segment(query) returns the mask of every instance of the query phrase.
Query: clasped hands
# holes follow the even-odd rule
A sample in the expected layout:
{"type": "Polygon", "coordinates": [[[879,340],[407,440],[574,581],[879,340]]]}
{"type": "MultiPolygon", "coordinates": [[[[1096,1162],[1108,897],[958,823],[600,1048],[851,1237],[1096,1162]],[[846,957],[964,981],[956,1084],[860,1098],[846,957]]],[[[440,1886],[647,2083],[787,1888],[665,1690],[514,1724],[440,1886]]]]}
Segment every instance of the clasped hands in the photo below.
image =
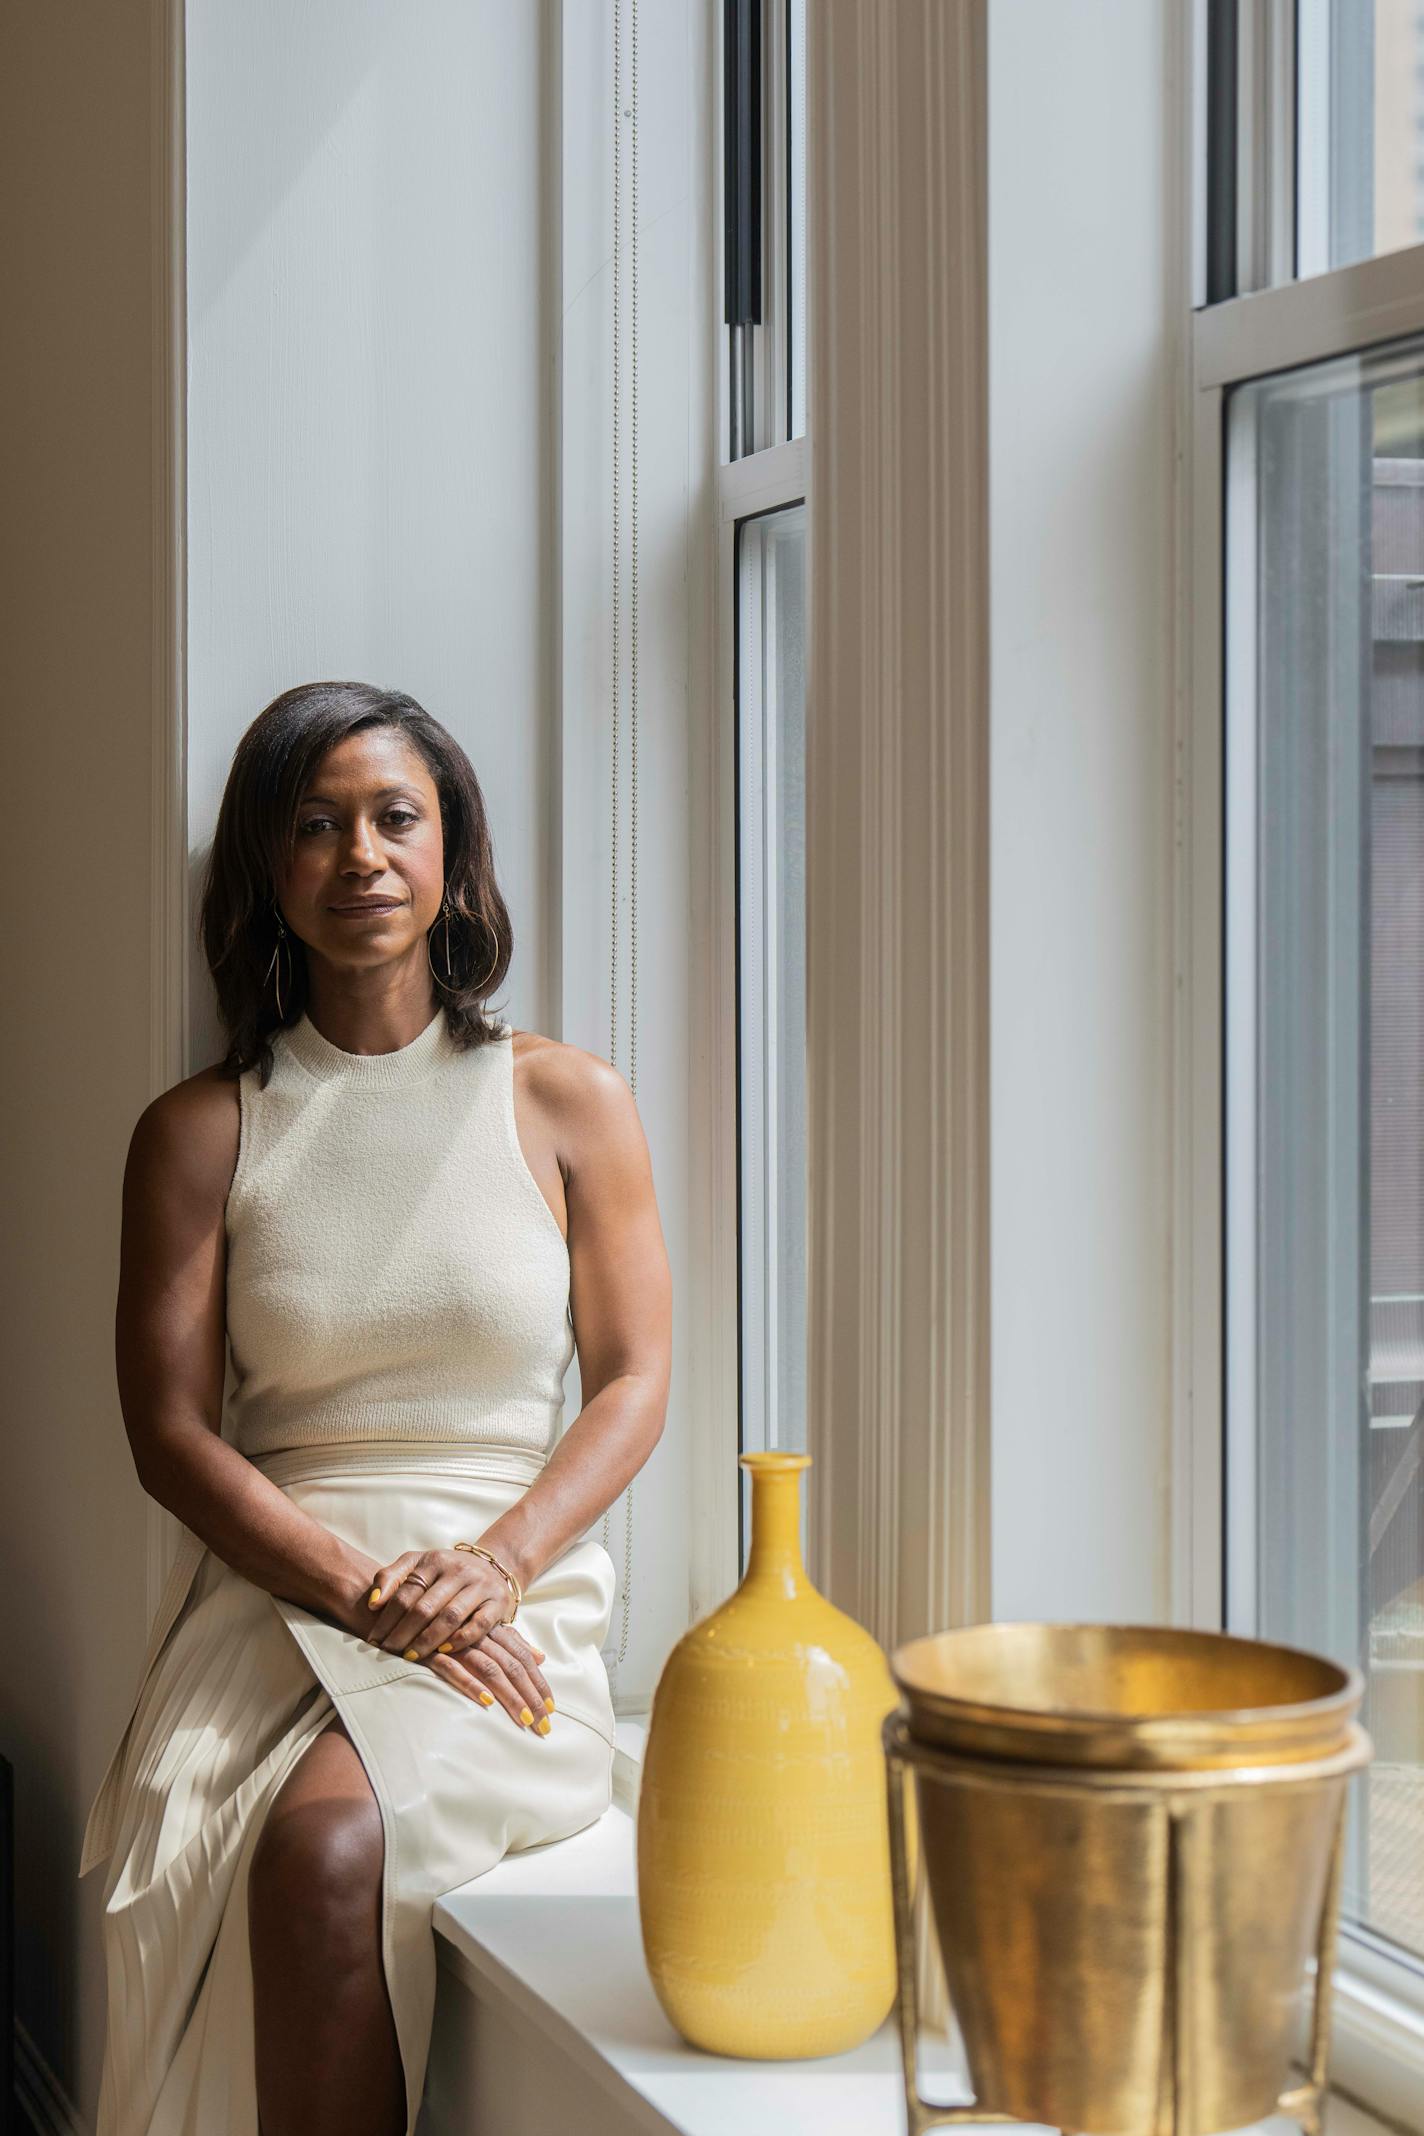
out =
{"type": "Polygon", "coordinates": [[[520,1727],[548,1735],[554,1700],[537,1664],[547,1658],[512,1625],[501,1622],[511,1603],[510,1586],[490,1562],[465,1550],[408,1551],[376,1570],[362,1606],[368,1621],[351,1627],[370,1644],[401,1653],[406,1660],[422,1661],[460,1693],[485,1706],[500,1702],[520,1727]]]}

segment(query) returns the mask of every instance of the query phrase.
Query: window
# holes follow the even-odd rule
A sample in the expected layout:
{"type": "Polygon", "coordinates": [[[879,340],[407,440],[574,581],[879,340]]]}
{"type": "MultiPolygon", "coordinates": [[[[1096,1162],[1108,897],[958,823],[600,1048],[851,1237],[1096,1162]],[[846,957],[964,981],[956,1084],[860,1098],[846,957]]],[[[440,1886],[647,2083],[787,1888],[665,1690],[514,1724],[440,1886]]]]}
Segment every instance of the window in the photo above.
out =
{"type": "Polygon", "coordinates": [[[1232,1086],[1242,1100],[1228,1157],[1239,1198],[1227,1245],[1236,1311],[1227,1328],[1240,1413],[1230,1423],[1255,1456],[1236,1471],[1226,1601],[1233,1623],[1362,1665],[1376,1762],[1357,1782],[1344,1907],[1355,1925],[1424,1960],[1424,804],[1424,343],[1307,366],[1239,388],[1230,399],[1228,451],[1240,474],[1229,566],[1255,575],[1238,617],[1255,645],[1253,684],[1229,706],[1236,737],[1228,786],[1227,903],[1234,952],[1228,1022],[1232,1086]]]}
{"type": "Polygon", "coordinates": [[[1300,110],[1300,186],[1299,273],[1310,274],[1424,241],[1424,9],[1419,0],[1302,0],[1298,15],[1300,110]]]}
{"type": "MultiPolygon", "coordinates": [[[[1199,1620],[1322,1651],[1361,1667],[1376,1762],[1353,1786],[1347,1861],[1336,2074],[1385,2109],[1418,2115],[1424,2003],[1424,81],[1424,5],[1407,0],[1308,0],[1261,10],[1208,0],[1200,153],[1206,203],[1193,352],[1192,784],[1194,957],[1220,993],[1193,997],[1200,1017],[1221,1019],[1220,1114],[1200,1145],[1221,1150],[1220,1202],[1198,1195],[1218,1232],[1224,1313],[1218,1361],[1224,1423],[1218,1463],[1194,1439],[1195,1537],[1220,1536],[1219,1558],[1197,1544],[1193,1607],[1199,1620]],[[1351,2017],[1377,1989],[1384,1997],[1367,2026],[1351,2017]]],[[[1205,1074],[1194,1102],[1212,1120],[1205,1074]]]]}
{"type": "MultiPolygon", "coordinates": [[[[719,610],[731,806],[737,967],[736,1114],[738,1208],[739,1450],[805,1446],[806,1280],[804,758],[807,537],[806,491],[805,0],[726,0],[722,11],[725,364],[719,610]]],[[[749,1479],[741,1478],[738,1564],[744,1568],[749,1537],[749,1479]]]]}
{"type": "Polygon", "coordinates": [[[1205,224],[1206,291],[1211,301],[1317,275],[1414,246],[1424,239],[1424,0],[1196,0],[1205,32],[1205,171],[1214,200],[1205,224]]]}

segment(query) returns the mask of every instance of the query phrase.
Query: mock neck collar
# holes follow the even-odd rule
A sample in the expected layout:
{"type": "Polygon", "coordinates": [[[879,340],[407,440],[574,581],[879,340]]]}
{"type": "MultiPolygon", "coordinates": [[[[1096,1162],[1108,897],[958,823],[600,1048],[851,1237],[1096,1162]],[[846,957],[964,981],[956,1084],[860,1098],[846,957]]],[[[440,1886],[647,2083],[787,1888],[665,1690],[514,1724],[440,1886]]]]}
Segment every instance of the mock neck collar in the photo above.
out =
{"type": "Polygon", "coordinates": [[[302,1067],[318,1081],[340,1081],[358,1089],[395,1089],[424,1079],[456,1051],[448,1032],[444,1007],[439,1006],[424,1029],[407,1045],[388,1052],[372,1054],[351,1053],[337,1046],[316,1029],[305,1009],[295,1024],[285,1029],[284,1035],[291,1052],[302,1067]]]}

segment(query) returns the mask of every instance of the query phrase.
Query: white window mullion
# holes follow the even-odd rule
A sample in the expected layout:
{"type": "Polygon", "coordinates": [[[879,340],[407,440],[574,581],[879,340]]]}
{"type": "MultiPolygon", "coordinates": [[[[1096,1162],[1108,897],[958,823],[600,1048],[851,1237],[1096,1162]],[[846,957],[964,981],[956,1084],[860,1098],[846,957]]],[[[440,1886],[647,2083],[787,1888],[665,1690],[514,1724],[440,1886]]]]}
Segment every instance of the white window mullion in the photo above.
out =
{"type": "Polygon", "coordinates": [[[790,54],[789,125],[790,200],[788,221],[789,261],[788,315],[790,335],[790,436],[803,436],[807,426],[806,389],[806,195],[805,180],[806,100],[805,93],[807,0],[786,0],[790,54]]]}
{"type": "Polygon", "coordinates": [[[773,650],[778,644],[777,574],[764,545],[759,544],[756,597],[761,605],[759,684],[761,785],[762,789],[760,864],[763,928],[761,979],[763,1169],[762,1184],[762,1248],[765,1269],[761,1387],[763,1448],[779,1445],[783,1420],[779,1412],[780,1361],[781,1245],[778,1217],[781,1168],[778,1057],[782,937],[777,798],[781,777],[780,716],[773,650]]]}
{"type": "Polygon", "coordinates": [[[1243,293],[1275,286],[1293,277],[1295,253],[1295,158],[1296,128],[1294,0],[1258,0],[1258,4],[1241,6],[1238,18],[1238,75],[1240,91],[1237,162],[1237,216],[1238,286],[1243,293]]]}
{"type": "MultiPolygon", "coordinates": [[[[763,483],[761,510],[740,517],[736,596],[739,897],[739,973],[741,1444],[745,1450],[804,1446],[804,1251],[794,1234],[805,1204],[804,1089],[804,995],[792,982],[803,966],[805,921],[799,896],[792,896],[792,868],[805,832],[799,810],[788,820],[798,780],[805,703],[792,702],[805,680],[787,660],[804,616],[804,585],[805,529],[804,502],[794,497],[768,507],[763,483]]],[[[726,491],[746,490],[748,461],[724,471],[726,491]]],[[[750,1478],[743,1483],[743,1540],[750,1509],[750,1478]]],[[[794,472],[796,455],[780,456],[783,479],[794,472]]]]}
{"type": "Polygon", "coordinates": [[[1304,278],[1325,272],[1331,264],[1330,174],[1332,159],[1331,136],[1330,19],[1333,0],[1298,0],[1297,205],[1297,273],[1304,278]]]}
{"type": "Polygon", "coordinates": [[[740,687],[737,714],[739,737],[739,998],[741,1217],[739,1248],[742,1273],[742,1446],[757,1451],[770,1445],[768,1420],[771,1396],[768,1363],[775,1291],[771,1243],[772,1178],[769,1170],[768,1033],[767,971],[770,909],[766,873],[769,810],[764,753],[764,679],[766,639],[759,582],[762,577],[756,545],[742,541],[736,614],[740,687]]]}
{"type": "Polygon", "coordinates": [[[786,116],[788,105],[786,0],[762,0],[764,108],[763,129],[763,323],[758,336],[761,344],[756,421],[757,447],[763,449],[786,442],[786,393],[789,359],[789,326],[786,298],[789,285],[787,235],[787,145],[786,116]]]}
{"type": "MultiPolygon", "coordinates": [[[[1225,1621],[1227,1629],[1250,1636],[1257,1625],[1257,1451],[1255,1442],[1257,1293],[1257,1060],[1256,1056],[1257,928],[1256,876],[1258,603],[1255,573],[1243,570],[1229,575],[1225,605],[1226,714],[1224,735],[1225,983],[1225,1372],[1225,1621]]],[[[1254,539],[1257,509],[1255,424],[1249,415],[1231,427],[1225,481],[1228,553],[1249,555],[1254,539]]]]}

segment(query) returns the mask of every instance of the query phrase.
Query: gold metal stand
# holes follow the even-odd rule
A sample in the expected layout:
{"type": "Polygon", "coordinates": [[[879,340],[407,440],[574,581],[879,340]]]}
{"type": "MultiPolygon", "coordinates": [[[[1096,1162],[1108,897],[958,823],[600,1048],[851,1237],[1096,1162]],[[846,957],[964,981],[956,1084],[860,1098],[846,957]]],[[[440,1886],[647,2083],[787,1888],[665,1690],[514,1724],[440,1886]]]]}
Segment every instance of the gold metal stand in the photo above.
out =
{"type": "MultiPolygon", "coordinates": [[[[1010,2114],[979,2102],[945,2108],[924,2099],[918,2091],[918,2029],[914,1934],[907,1855],[905,1786],[911,1768],[921,1779],[946,1788],[1026,1788],[1032,1795],[1097,1809],[1116,1804],[1166,1821],[1165,1893],[1161,1894],[1161,1966],[1147,1984],[1157,1998],[1156,2098],[1144,2097],[1142,2120],[1152,2136],[1210,2136],[1211,2129],[1240,2123],[1200,2125],[1190,2109],[1197,2090],[1191,2056],[1201,2049],[1200,2017],[1193,2028],[1193,1982],[1202,1960],[1188,1946],[1189,1893],[1186,1849],[1190,1823],[1224,1802],[1242,1798],[1241,1773],[1119,1774],[1040,1767],[1036,1770],[960,1757],[912,1737],[902,1709],[887,1715],[882,1732],[886,1760],[893,1905],[898,1971],[897,2000],[908,2136],[920,2136],[933,2127],[970,2123],[1005,2123],[1035,2118],[1056,2124],[1056,2114],[1010,2114]]],[[[1294,1780],[1288,1773],[1251,1775],[1259,1789],[1335,1783],[1340,1795],[1314,1944],[1315,1968],[1308,2079],[1278,2096],[1272,2109],[1294,2118],[1307,2136],[1321,2136],[1344,1855],[1347,1768],[1360,1762],[1357,1750],[1294,1780]]],[[[931,1849],[925,1845],[930,1821],[921,1795],[920,1873],[931,1876],[931,1849]]],[[[982,1947],[956,1955],[976,1968],[993,1969],[996,1953],[982,1947]]],[[[972,2072],[976,2051],[959,2010],[972,2072]]],[[[1092,2136],[1124,2136],[1120,2129],[1095,2127],[1092,2136]]]]}

